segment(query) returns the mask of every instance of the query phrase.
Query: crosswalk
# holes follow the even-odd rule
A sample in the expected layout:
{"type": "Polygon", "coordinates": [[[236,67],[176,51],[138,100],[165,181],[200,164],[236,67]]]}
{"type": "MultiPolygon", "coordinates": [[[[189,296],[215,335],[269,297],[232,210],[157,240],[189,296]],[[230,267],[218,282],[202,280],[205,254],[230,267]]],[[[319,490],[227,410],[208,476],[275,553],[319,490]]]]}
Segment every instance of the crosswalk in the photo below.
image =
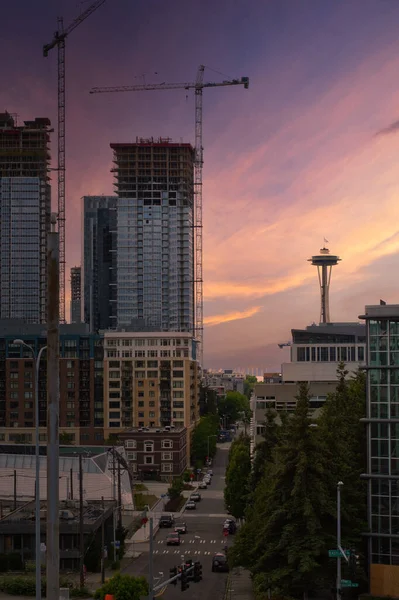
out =
{"type": "MultiPolygon", "coordinates": [[[[213,539],[215,540],[194,539],[187,540],[181,539],[180,541],[180,545],[189,544],[222,544],[226,545],[226,540],[219,540],[213,539]]],[[[165,545],[165,541],[164,539],[162,540],[157,540],[157,544],[160,545],[165,545]]]]}
{"type": "Polygon", "coordinates": [[[164,549],[166,550],[154,550],[153,554],[156,555],[165,555],[169,554],[180,555],[185,555],[187,554],[197,556],[202,554],[204,556],[213,554],[215,553],[210,551],[192,550],[185,550],[181,549],[177,550],[168,550],[164,549]]]}

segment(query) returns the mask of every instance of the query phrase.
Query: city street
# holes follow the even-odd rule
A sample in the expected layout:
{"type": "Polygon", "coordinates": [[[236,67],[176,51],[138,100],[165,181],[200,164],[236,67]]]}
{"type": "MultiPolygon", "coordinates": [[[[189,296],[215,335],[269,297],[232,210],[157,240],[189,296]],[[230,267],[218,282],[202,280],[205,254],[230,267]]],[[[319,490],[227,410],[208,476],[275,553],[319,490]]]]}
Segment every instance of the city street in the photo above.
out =
{"type": "MultiPolygon", "coordinates": [[[[161,582],[169,577],[169,569],[182,563],[182,557],[200,561],[202,565],[203,580],[199,583],[190,582],[190,589],[181,593],[179,581],[176,587],[169,585],[163,596],[166,600],[175,599],[185,594],[192,599],[199,599],[205,595],[215,600],[223,599],[227,575],[223,573],[211,573],[212,556],[226,545],[226,540],[222,534],[223,522],[227,515],[224,506],[223,493],[225,472],[230,444],[220,444],[215,458],[212,467],[214,473],[211,484],[207,490],[199,490],[203,499],[197,503],[197,510],[184,512],[180,518],[176,518],[176,522],[183,521],[187,523],[187,533],[181,536],[182,542],[180,546],[166,546],[166,537],[173,529],[160,529],[154,538],[154,566],[153,570],[155,582],[159,576],[161,582]]],[[[149,544],[140,544],[140,550],[144,553],[124,571],[130,574],[148,576],[149,544]]],[[[227,541],[227,545],[232,542],[227,541]]]]}

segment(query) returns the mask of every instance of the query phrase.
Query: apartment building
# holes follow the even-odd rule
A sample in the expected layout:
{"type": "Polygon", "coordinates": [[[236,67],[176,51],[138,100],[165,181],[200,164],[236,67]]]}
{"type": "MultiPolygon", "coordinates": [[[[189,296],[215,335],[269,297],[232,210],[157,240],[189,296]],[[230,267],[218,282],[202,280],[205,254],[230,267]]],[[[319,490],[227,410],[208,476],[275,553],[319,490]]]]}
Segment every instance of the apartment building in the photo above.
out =
{"type": "Polygon", "coordinates": [[[146,332],[108,331],[104,334],[104,391],[105,395],[104,430],[106,437],[127,428],[162,428],[166,427],[187,428],[188,444],[191,430],[199,418],[199,367],[196,357],[196,344],[191,334],[184,332],[146,332]]]}
{"type": "Polygon", "coordinates": [[[220,395],[224,395],[229,391],[235,391],[244,394],[244,375],[240,373],[236,373],[232,370],[228,369],[216,371],[209,369],[203,371],[203,381],[204,385],[216,391],[220,395]]]}
{"type": "Polygon", "coordinates": [[[82,319],[81,318],[81,267],[71,267],[70,277],[71,289],[70,309],[71,317],[71,323],[80,323],[82,319]]]}
{"type": "Polygon", "coordinates": [[[368,482],[368,531],[364,533],[368,540],[370,595],[377,597],[399,597],[399,591],[399,305],[387,305],[381,301],[381,305],[365,307],[365,313],[361,318],[365,319],[367,331],[367,414],[364,420],[367,428],[367,472],[363,476],[368,482]]]}
{"type": "Polygon", "coordinates": [[[149,139],[137,138],[135,143],[113,143],[115,183],[118,197],[117,204],[117,319],[118,329],[128,327],[137,331],[182,331],[194,333],[194,203],[193,175],[194,169],[194,148],[189,144],[172,142],[169,138],[149,139]]]}
{"type": "Polygon", "coordinates": [[[173,477],[182,476],[189,463],[189,448],[187,444],[187,429],[183,427],[169,427],[154,429],[155,428],[133,428],[119,434],[119,440],[124,442],[126,456],[131,470],[138,479],[162,479],[168,481],[173,477]]]}
{"type": "MultiPolygon", "coordinates": [[[[64,443],[87,444],[100,444],[104,442],[103,389],[103,341],[100,335],[91,335],[86,324],[60,325],[60,399],[59,422],[60,436],[64,443]]],[[[6,320],[0,322],[0,441],[8,443],[35,443],[35,364],[32,358],[32,350],[23,345],[13,343],[16,339],[20,339],[33,349],[36,357],[41,348],[46,347],[46,333],[42,325],[6,320]]],[[[39,367],[39,441],[45,445],[47,432],[47,375],[46,352],[43,351],[39,367]]]]}
{"type": "Polygon", "coordinates": [[[18,125],[15,116],[6,112],[0,114],[0,278],[1,282],[0,295],[0,319],[22,319],[29,323],[44,323],[46,319],[47,259],[47,235],[50,229],[51,193],[49,181],[50,152],[49,151],[51,124],[48,118],[37,118],[33,121],[25,121],[23,125],[18,125]]]}

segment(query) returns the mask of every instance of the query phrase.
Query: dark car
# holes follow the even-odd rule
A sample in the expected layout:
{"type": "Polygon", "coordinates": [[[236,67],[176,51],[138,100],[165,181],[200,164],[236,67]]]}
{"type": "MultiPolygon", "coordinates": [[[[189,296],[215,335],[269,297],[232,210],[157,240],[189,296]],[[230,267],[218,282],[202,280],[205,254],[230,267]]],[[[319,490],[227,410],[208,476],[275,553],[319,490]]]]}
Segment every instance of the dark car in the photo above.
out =
{"type": "Polygon", "coordinates": [[[228,572],[229,568],[226,555],[222,553],[218,553],[213,556],[212,561],[212,572],[228,572]]]}
{"type": "Polygon", "coordinates": [[[237,526],[235,521],[232,519],[226,519],[223,525],[223,531],[227,530],[229,534],[233,535],[234,534],[235,534],[237,530],[237,526]]]}
{"type": "Polygon", "coordinates": [[[196,510],[196,503],[194,501],[190,500],[186,503],[186,510],[196,510]]]}
{"type": "Polygon", "coordinates": [[[166,540],[166,544],[169,545],[180,545],[180,537],[179,533],[175,532],[167,535],[166,540]]]}
{"type": "Polygon", "coordinates": [[[198,502],[201,501],[201,497],[200,493],[196,492],[190,495],[190,501],[198,502]]]}
{"type": "Polygon", "coordinates": [[[161,528],[169,528],[173,527],[174,523],[174,517],[171,515],[163,515],[160,517],[159,526],[161,528]]]}
{"type": "Polygon", "coordinates": [[[175,524],[175,532],[180,534],[185,533],[187,533],[187,527],[185,522],[179,522],[175,524]]]}

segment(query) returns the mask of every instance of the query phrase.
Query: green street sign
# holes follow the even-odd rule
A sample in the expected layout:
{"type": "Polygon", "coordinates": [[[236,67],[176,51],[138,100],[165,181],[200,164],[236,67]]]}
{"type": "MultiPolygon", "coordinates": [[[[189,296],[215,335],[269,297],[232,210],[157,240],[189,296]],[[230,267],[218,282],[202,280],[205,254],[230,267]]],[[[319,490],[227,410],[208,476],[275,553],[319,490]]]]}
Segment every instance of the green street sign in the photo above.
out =
{"type": "MultiPolygon", "coordinates": [[[[339,549],[332,549],[328,551],[328,554],[330,558],[338,558],[342,556],[342,555],[339,549]]],[[[349,557],[351,553],[350,554],[350,550],[344,550],[346,556],[349,557]]]]}
{"type": "Polygon", "coordinates": [[[359,584],[351,581],[352,580],[348,580],[344,579],[342,580],[341,581],[341,586],[344,587],[355,587],[353,588],[359,587],[359,584]]]}

